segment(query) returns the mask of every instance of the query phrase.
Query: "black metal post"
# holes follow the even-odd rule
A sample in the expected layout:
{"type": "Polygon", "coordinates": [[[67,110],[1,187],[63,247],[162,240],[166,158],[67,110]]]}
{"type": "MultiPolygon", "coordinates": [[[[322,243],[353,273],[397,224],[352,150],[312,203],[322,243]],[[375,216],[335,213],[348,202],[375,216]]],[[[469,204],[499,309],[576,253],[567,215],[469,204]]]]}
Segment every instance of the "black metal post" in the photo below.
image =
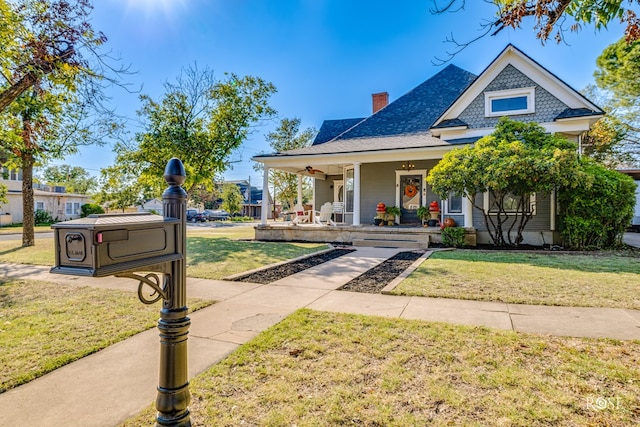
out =
{"type": "Polygon", "coordinates": [[[163,216],[181,219],[179,229],[176,235],[176,252],[184,255],[181,259],[170,263],[170,272],[165,274],[165,288],[168,292],[168,298],[164,299],[158,324],[160,335],[160,365],[158,391],[156,401],[156,427],[170,426],[175,427],[191,427],[189,408],[190,398],[188,375],[187,341],[190,320],[187,316],[186,293],[186,217],[187,192],[181,187],[186,178],[184,166],[178,158],[172,158],[166,165],[164,176],[166,182],[169,186],[163,194],[163,216]]]}

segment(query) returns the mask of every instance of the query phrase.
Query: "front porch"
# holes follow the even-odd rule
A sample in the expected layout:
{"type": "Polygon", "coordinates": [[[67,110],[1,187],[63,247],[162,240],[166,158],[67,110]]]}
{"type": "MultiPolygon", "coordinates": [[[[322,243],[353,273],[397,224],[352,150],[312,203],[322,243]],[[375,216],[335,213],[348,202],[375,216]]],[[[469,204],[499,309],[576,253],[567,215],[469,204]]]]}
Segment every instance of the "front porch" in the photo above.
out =
{"type": "MultiPolygon", "coordinates": [[[[312,224],[296,225],[289,223],[271,223],[266,225],[259,225],[255,227],[255,239],[262,241],[289,241],[322,242],[358,246],[391,247],[414,249],[427,249],[430,243],[441,243],[441,231],[439,227],[399,226],[360,226],[348,225],[328,226],[312,224]]],[[[468,227],[465,231],[465,243],[470,246],[476,246],[476,230],[468,227]]]]}

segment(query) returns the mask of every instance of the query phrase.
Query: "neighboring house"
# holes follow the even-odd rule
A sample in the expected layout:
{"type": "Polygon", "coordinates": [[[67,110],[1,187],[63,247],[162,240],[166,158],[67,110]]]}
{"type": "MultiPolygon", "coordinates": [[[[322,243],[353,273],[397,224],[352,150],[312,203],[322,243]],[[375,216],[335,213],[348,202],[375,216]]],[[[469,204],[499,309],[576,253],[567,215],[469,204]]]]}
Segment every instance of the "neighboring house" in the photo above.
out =
{"type": "MultiPolygon", "coordinates": [[[[243,201],[241,215],[256,218],[261,218],[263,191],[251,185],[249,181],[245,180],[234,180],[230,181],[225,181],[217,186],[220,193],[224,184],[234,184],[238,187],[243,197],[243,201]]],[[[272,206],[274,202],[270,194],[269,197],[269,205],[272,206]]],[[[272,218],[273,212],[269,212],[267,217],[272,218]]],[[[219,206],[222,202],[222,199],[216,201],[219,206]]]]}
{"type": "MultiPolygon", "coordinates": [[[[314,205],[316,210],[325,202],[344,201],[346,223],[355,226],[372,224],[377,203],[400,206],[402,213],[399,219],[401,224],[419,224],[416,213],[417,208],[438,200],[444,216],[453,218],[458,225],[477,230],[477,243],[490,243],[482,214],[463,197],[453,197],[441,201],[424,181],[427,174],[451,149],[473,143],[483,136],[490,134],[501,116],[509,116],[515,120],[539,123],[550,132],[561,134],[580,144],[585,133],[604,113],[601,109],[514,46],[509,45],[477,76],[454,65],[449,65],[427,80],[393,102],[388,103],[388,94],[373,94],[373,114],[365,118],[324,121],[312,146],[278,153],[259,155],[252,159],[264,164],[266,173],[271,169],[283,170],[314,178],[314,205]]],[[[556,202],[554,194],[533,194],[530,208],[535,212],[524,233],[525,243],[534,244],[555,243],[559,241],[557,230],[556,202]]],[[[487,195],[479,195],[476,201],[480,206],[488,206],[487,195]]]]}
{"type": "Polygon", "coordinates": [[[163,200],[155,198],[150,200],[145,201],[141,206],[138,206],[137,211],[140,212],[153,212],[157,213],[161,215],[163,214],[163,200]]]}
{"type": "MultiPolygon", "coordinates": [[[[33,184],[35,210],[42,210],[48,212],[55,221],[64,221],[79,218],[81,213],[81,205],[91,202],[90,196],[78,194],[66,193],[65,187],[59,186],[51,186],[39,184],[33,184]]],[[[8,203],[4,203],[0,204],[0,218],[1,224],[14,223],[23,223],[22,170],[11,170],[6,172],[6,178],[0,179],[0,182],[8,188],[7,195],[8,203]]]]}
{"type": "Polygon", "coordinates": [[[618,171],[627,175],[633,178],[637,186],[636,189],[636,201],[634,209],[634,215],[632,219],[631,226],[631,230],[636,232],[640,232],[640,169],[618,169],[618,171]]]}

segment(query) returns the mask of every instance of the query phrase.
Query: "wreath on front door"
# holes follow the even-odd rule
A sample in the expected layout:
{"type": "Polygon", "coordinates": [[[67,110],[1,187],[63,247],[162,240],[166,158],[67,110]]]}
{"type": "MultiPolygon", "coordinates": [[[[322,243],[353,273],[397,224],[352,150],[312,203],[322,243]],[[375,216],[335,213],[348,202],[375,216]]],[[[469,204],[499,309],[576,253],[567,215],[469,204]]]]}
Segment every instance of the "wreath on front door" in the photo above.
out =
{"type": "Polygon", "coordinates": [[[407,197],[412,198],[415,196],[416,196],[418,190],[417,189],[415,185],[411,185],[411,184],[406,186],[404,192],[407,197]]]}

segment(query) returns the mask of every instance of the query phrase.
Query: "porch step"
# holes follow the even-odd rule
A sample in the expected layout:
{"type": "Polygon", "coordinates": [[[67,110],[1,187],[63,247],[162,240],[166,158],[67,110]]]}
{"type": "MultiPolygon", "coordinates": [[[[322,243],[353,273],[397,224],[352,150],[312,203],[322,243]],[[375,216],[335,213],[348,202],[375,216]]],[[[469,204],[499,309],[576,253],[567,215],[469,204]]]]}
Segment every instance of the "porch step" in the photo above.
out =
{"type": "Polygon", "coordinates": [[[406,240],[400,240],[385,238],[363,238],[361,239],[353,239],[352,244],[353,246],[368,247],[378,247],[395,248],[418,249],[428,249],[428,241],[406,240]]]}

